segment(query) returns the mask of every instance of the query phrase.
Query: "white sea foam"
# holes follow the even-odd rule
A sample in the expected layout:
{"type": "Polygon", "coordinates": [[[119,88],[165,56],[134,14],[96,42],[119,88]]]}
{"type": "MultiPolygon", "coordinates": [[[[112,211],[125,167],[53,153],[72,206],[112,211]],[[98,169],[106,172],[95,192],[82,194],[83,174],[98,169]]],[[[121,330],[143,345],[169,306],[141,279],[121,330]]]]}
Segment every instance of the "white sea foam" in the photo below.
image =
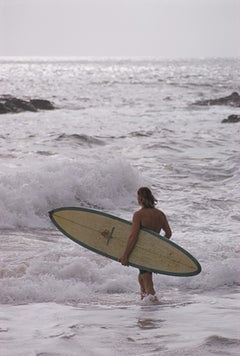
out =
{"type": "Polygon", "coordinates": [[[91,163],[83,162],[79,159],[71,160],[64,159],[60,161],[51,160],[47,163],[36,164],[33,160],[29,166],[19,167],[17,171],[12,169],[5,169],[1,179],[0,186],[1,201],[0,202],[0,224],[2,228],[44,228],[50,225],[47,212],[55,207],[63,206],[83,206],[94,207],[99,209],[110,210],[118,206],[118,209],[125,208],[131,205],[137,188],[141,184],[141,179],[137,171],[129,163],[122,160],[115,159],[105,162],[99,162],[91,163]]]}
{"type": "MultiPolygon", "coordinates": [[[[89,302],[98,302],[102,295],[108,295],[132,293],[139,296],[139,289],[137,281],[137,270],[130,267],[123,268],[120,263],[114,262],[87,250],[75,244],[59,233],[39,230],[41,231],[16,233],[6,231],[2,234],[0,276],[1,280],[0,299],[2,303],[10,303],[17,304],[35,302],[54,302],[75,304],[89,302]]],[[[239,251],[225,251],[224,262],[221,251],[214,251],[214,244],[210,244],[208,250],[186,246],[195,256],[199,257],[203,270],[200,275],[193,277],[171,277],[154,274],[154,285],[162,300],[162,293],[176,288],[183,293],[192,294],[210,292],[227,288],[237,288],[240,282],[239,277],[239,251]],[[210,257],[214,252],[215,258],[210,257]]]]}

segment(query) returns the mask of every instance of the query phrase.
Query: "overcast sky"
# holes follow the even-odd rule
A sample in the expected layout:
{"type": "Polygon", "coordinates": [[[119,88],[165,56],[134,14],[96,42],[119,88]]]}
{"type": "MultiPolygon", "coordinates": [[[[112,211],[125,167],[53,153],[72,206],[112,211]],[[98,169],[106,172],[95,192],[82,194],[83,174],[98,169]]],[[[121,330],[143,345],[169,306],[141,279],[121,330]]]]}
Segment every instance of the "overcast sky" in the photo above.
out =
{"type": "Polygon", "coordinates": [[[97,56],[101,57],[112,56],[142,56],[146,57],[151,56],[165,58],[192,57],[240,57],[240,0],[0,0],[0,56],[97,56]]]}

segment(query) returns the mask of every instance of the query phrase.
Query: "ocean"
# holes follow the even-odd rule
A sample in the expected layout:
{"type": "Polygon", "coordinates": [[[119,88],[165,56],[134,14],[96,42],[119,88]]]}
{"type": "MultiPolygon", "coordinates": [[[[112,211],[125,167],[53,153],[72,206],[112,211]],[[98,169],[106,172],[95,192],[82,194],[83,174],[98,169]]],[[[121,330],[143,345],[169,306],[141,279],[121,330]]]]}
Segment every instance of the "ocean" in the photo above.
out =
{"type": "Polygon", "coordinates": [[[26,100],[37,98],[51,100],[56,110],[0,114],[0,356],[123,356],[127,355],[162,356],[179,356],[240,355],[240,270],[239,265],[240,191],[239,187],[240,169],[240,123],[230,124],[221,122],[231,114],[240,114],[240,108],[231,106],[202,106],[194,104],[199,100],[220,98],[240,91],[240,59],[184,59],[172,60],[141,58],[132,59],[90,58],[0,58],[0,96],[9,95],[26,100]],[[176,277],[154,274],[154,284],[160,301],[160,305],[150,305],[140,300],[136,269],[122,265],[87,250],[73,242],[56,230],[48,216],[48,211],[63,206],[75,206],[96,209],[129,220],[137,209],[137,189],[141,186],[149,186],[158,200],[158,207],[166,213],[173,232],[172,240],[190,252],[201,263],[202,273],[192,277],[176,277]]]}

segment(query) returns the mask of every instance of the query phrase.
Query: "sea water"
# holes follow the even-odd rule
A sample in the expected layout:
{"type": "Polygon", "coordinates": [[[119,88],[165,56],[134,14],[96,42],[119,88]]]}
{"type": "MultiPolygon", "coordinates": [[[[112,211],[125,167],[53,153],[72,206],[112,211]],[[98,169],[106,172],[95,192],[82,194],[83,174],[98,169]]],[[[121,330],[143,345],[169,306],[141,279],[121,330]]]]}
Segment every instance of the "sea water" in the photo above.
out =
{"type": "Polygon", "coordinates": [[[88,356],[110,355],[240,355],[239,255],[240,197],[239,181],[240,175],[240,124],[222,124],[222,120],[231,114],[240,114],[240,109],[227,106],[198,106],[193,104],[199,100],[217,98],[229,95],[234,91],[240,92],[240,59],[162,60],[158,59],[16,58],[0,58],[0,96],[11,95],[25,100],[37,98],[47,99],[54,103],[56,110],[0,115],[0,328],[0,356],[59,355],[63,356],[78,355],[88,356]],[[202,266],[201,275],[190,277],[174,277],[154,274],[154,283],[160,302],[157,306],[140,300],[136,269],[127,267],[86,250],[65,237],[51,224],[47,211],[63,206],[80,206],[99,210],[130,220],[137,209],[136,191],[142,185],[151,187],[158,201],[158,207],[166,213],[173,232],[172,240],[186,249],[198,259],[202,266]]]}

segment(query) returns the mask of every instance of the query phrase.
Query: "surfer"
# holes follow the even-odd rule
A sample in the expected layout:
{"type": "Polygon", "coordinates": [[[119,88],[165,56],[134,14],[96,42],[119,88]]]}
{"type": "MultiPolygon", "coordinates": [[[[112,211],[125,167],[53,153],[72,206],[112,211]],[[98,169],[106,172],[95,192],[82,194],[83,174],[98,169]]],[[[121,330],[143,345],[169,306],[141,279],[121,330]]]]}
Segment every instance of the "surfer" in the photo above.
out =
{"type": "MultiPolygon", "coordinates": [[[[133,214],[132,225],[132,230],[127,243],[124,254],[122,256],[119,260],[123,266],[128,266],[128,262],[131,252],[132,252],[137,241],[139,232],[141,227],[144,227],[158,233],[162,230],[165,232],[165,237],[170,239],[172,233],[167,219],[164,213],[160,210],[155,207],[157,201],[153,195],[150,189],[146,187],[140,187],[137,193],[138,202],[141,207],[141,209],[137,211],[133,214]]],[[[139,274],[138,279],[140,285],[141,295],[141,300],[146,296],[150,296],[153,302],[157,302],[158,300],[154,289],[152,277],[152,272],[144,270],[139,270],[139,274]]]]}

